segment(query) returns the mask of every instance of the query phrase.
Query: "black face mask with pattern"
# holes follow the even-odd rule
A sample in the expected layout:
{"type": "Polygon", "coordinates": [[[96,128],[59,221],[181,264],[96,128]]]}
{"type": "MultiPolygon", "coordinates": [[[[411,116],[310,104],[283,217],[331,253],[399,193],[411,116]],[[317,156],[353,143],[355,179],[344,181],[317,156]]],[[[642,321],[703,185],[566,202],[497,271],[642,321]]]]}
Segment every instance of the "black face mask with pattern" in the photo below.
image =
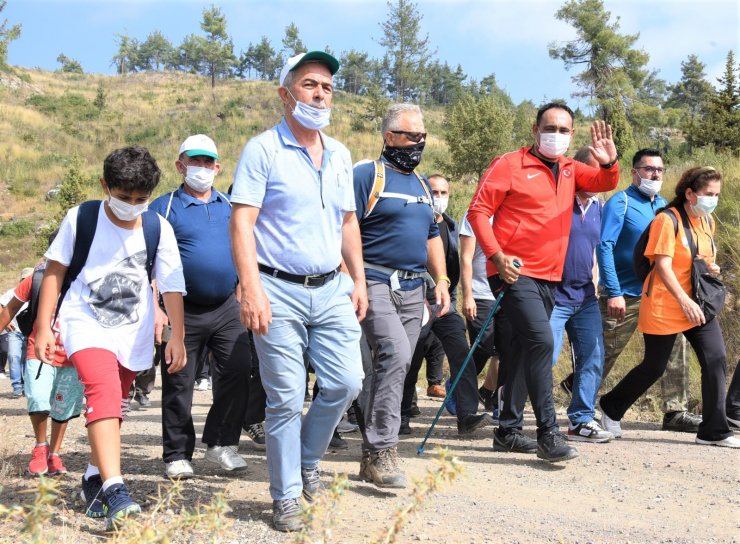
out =
{"type": "Polygon", "coordinates": [[[404,172],[411,173],[417,167],[420,162],[425,145],[425,140],[411,146],[401,147],[392,147],[385,145],[381,155],[394,167],[404,172]]]}

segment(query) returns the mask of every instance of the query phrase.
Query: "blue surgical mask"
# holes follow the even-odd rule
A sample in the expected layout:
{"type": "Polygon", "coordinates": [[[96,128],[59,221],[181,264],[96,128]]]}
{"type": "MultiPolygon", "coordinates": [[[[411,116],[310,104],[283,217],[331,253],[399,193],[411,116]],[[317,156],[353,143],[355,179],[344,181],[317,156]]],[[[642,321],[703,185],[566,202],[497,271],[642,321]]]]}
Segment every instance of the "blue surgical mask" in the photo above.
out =
{"type": "Polygon", "coordinates": [[[718,203],[718,197],[716,194],[715,196],[697,195],[697,203],[691,206],[696,216],[707,215],[711,214],[715,209],[718,203]]]}
{"type": "Polygon", "coordinates": [[[288,91],[288,92],[295,102],[295,106],[292,113],[295,120],[305,128],[311,130],[320,130],[326,127],[330,124],[330,120],[331,108],[318,108],[299,101],[288,91]]]}

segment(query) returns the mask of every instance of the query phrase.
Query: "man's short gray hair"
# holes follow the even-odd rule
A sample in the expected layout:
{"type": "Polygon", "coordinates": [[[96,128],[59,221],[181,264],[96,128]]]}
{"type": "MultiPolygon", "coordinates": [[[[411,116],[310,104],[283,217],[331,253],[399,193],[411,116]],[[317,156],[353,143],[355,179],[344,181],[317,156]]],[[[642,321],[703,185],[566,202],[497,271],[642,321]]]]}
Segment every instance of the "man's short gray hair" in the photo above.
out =
{"type": "Polygon", "coordinates": [[[407,103],[393,103],[388,109],[383,118],[381,126],[381,133],[384,134],[388,131],[397,129],[397,121],[401,115],[408,112],[412,112],[419,115],[419,116],[423,121],[423,116],[419,106],[407,103]]]}

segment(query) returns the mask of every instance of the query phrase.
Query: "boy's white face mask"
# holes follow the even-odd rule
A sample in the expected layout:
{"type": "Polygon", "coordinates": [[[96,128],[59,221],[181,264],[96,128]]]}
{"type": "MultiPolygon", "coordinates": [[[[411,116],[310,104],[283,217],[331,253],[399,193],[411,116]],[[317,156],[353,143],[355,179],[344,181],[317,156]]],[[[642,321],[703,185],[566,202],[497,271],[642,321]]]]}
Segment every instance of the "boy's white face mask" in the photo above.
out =
{"type": "Polygon", "coordinates": [[[131,221],[135,219],[148,209],[148,201],[141,204],[132,205],[125,202],[114,197],[109,193],[108,205],[112,213],[121,221],[131,221]]]}

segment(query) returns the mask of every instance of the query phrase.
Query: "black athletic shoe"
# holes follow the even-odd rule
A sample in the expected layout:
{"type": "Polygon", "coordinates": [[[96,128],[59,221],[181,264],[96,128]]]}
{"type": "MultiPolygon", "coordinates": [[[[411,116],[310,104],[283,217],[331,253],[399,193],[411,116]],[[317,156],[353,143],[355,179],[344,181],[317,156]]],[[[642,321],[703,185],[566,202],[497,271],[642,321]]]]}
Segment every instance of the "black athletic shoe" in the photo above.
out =
{"type": "Polygon", "coordinates": [[[401,416],[401,422],[399,430],[399,435],[409,435],[413,433],[410,426],[410,418],[407,416],[401,416]]]}
{"type": "Polygon", "coordinates": [[[574,374],[570,373],[565,379],[560,382],[560,386],[563,391],[570,396],[572,396],[572,392],[574,379],[574,374]]]}
{"type": "Polygon", "coordinates": [[[482,427],[494,425],[493,418],[488,414],[484,413],[482,414],[470,414],[463,417],[457,424],[459,436],[469,434],[482,427]]]}
{"type": "Polygon", "coordinates": [[[551,431],[538,439],[537,444],[537,457],[550,462],[556,462],[569,460],[579,456],[576,449],[568,445],[567,439],[565,435],[559,431],[551,431]]]}
{"type": "Polygon", "coordinates": [[[513,430],[504,436],[499,433],[499,428],[494,432],[493,445],[494,451],[501,452],[508,452],[534,454],[538,450],[537,441],[526,436],[519,430],[513,430]]]}
{"type": "Polygon", "coordinates": [[[698,432],[698,428],[702,421],[702,417],[687,411],[674,411],[664,415],[662,426],[662,430],[668,431],[694,433],[698,432]]]}
{"type": "Polygon", "coordinates": [[[335,451],[340,450],[345,450],[349,448],[349,446],[346,440],[342,438],[338,431],[335,429],[333,435],[329,444],[329,450],[335,451]]]}
{"type": "Polygon", "coordinates": [[[492,412],[496,404],[496,397],[495,392],[481,386],[478,390],[479,401],[487,412],[492,412]]]}

